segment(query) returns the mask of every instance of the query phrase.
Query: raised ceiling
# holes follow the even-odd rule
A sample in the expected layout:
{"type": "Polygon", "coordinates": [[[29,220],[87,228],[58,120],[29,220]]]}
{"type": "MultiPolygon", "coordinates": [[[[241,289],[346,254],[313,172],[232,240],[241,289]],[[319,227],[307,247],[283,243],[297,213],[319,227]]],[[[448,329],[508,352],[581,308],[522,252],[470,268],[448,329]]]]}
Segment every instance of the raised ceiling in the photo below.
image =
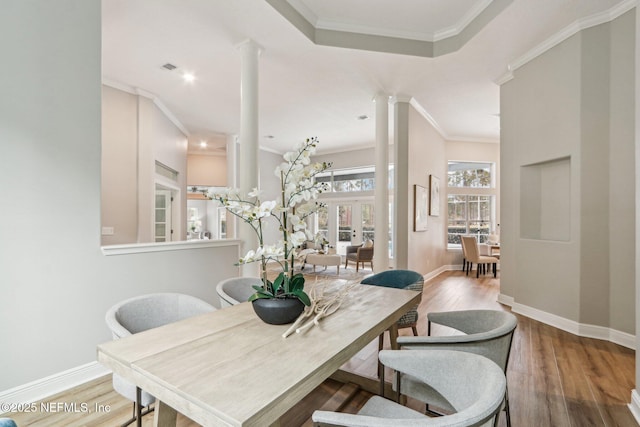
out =
{"type": "Polygon", "coordinates": [[[548,44],[552,38],[577,24],[602,22],[628,10],[636,4],[629,0],[292,0],[103,0],[103,79],[107,84],[155,96],[189,132],[193,152],[205,152],[214,147],[224,147],[226,136],[240,133],[240,55],[237,45],[250,38],[263,47],[260,59],[260,146],[282,153],[308,136],[319,136],[321,152],[373,146],[375,132],[373,96],[379,92],[410,97],[446,139],[499,142],[499,79],[526,54],[548,44]],[[417,43],[450,43],[457,38],[459,46],[449,53],[431,58],[419,55],[382,52],[370,44],[357,49],[350,45],[354,32],[365,38],[404,40],[399,45],[417,43]],[[319,42],[303,32],[305,22],[332,35],[334,43],[319,42]],[[184,72],[194,73],[195,81],[187,84],[182,78],[184,72]],[[170,62],[178,67],[171,72],[161,66],[170,62]],[[202,140],[208,141],[210,147],[204,150],[197,145],[202,140]],[[371,120],[357,120],[362,115],[370,116],[371,120]],[[289,16],[293,9],[298,18],[289,16]]]}

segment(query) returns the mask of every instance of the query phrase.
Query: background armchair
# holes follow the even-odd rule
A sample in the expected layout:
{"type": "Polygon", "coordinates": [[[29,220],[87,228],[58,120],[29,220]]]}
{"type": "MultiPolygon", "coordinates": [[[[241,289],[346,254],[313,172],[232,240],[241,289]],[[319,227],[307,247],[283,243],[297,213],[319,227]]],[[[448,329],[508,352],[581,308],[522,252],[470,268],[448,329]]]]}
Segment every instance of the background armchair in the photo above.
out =
{"type": "MultiPolygon", "coordinates": [[[[118,303],[108,310],[105,318],[107,325],[111,331],[114,339],[122,338],[136,333],[216,310],[213,306],[193,296],[175,293],[158,293],[139,296],[118,303]]],[[[113,377],[113,386],[116,391],[125,397],[134,402],[134,414],[132,418],[122,425],[126,426],[137,420],[138,427],[142,425],[141,417],[150,411],[143,412],[142,408],[148,406],[156,400],[154,396],[141,390],[114,372],[113,377]]]]}
{"type": "Polygon", "coordinates": [[[369,262],[372,270],[373,270],[373,242],[371,242],[370,247],[368,244],[364,243],[360,245],[351,246],[347,246],[346,250],[345,265],[345,269],[347,268],[349,261],[356,263],[356,272],[358,272],[359,266],[361,262],[364,269],[365,262],[369,262]]]}
{"type": "Polygon", "coordinates": [[[323,411],[315,411],[312,416],[314,426],[342,426],[393,427],[452,426],[489,426],[493,424],[505,394],[506,380],[503,372],[496,364],[484,357],[464,352],[442,350],[426,352],[400,351],[385,350],[378,355],[382,363],[438,392],[456,409],[454,414],[441,417],[432,418],[394,402],[378,396],[371,397],[357,414],[348,414],[323,411]]]}
{"type": "MultiPolygon", "coordinates": [[[[517,318],[509,312],[494,310],[463,310],[465,311],[436,312],[428,314],[428,334],[431,334],[431,323],[443,325],[457,330],[467,335],[404,337],[398,337],[398,345],[403,349],[432,351],[446,349],[478,354],[486,357],[491,360],[506,373],[513,335],[517,325],[517,318]]],[[[455,410],[445,398],[433,390],[425,387],[408,376],[401,381],[400,393],[415,397],[429,405],[433,405],[448,411],[455,410]]],[[[505,388],[504,403],[508,426],[511,426],[507,391],[505,388]]]]}

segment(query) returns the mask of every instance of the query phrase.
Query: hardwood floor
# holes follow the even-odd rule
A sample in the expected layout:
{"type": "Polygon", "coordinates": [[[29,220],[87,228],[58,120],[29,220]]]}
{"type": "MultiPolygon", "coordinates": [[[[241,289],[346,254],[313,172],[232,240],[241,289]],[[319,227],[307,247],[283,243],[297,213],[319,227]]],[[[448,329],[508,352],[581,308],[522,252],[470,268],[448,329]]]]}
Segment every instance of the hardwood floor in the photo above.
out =
{"type": "MultiPolygon", "coordinates": [[[[635,386],[635,352],[609,342],[579,337],[516,314],[519,322],[514,338],[508,371],[508,378],[512,423],[514,427],[609,426],[637,426],[627,407],[631,391],[635,386]]],[[[19,426],[116,426],[130,417],[131,404],[112,390],[110,375],[47,399],[45,402],[87,404],[88,412],[48,412],[37,403],[37,411],[30,413],[10,413],[19,426]],[[108,405],[111,411],[95,411],[96,405],[108,405]]],[[[477,279],[457,271],[444,273],[426,283],[420,308],[419,333],[426,334],[426,312],[476,308],[510,310],[496,302],[499,291],[499,279],[487,276],[477,279]]],[[[329,379],[281,418],[282,427],[312,426],[309,418],[314,409],[321,408],[355,413],[372,394],[353,386],[329,379]]],[[[342,368],[374,378],[377,364],[377,340],[367,346],[342,368]]],[[[455,333],[447,328],[435,326],[432,333],[442,335],[455,333]]],[[[189,419],[179,416],[179,425],[183,427],[198,426],[189,419]]],[[[142,425],[149,426],[153,425],[153,415],[147,415],[142,425]]],[[[421,407],[417,402],[409,401],[408,405],[417,409],[421,407]]],[[[506,426],[504,414],[500,418],[499,426],[506,426]]],[[[400,334],[409,334],[411,330],[401,330],[400,334]]]]}

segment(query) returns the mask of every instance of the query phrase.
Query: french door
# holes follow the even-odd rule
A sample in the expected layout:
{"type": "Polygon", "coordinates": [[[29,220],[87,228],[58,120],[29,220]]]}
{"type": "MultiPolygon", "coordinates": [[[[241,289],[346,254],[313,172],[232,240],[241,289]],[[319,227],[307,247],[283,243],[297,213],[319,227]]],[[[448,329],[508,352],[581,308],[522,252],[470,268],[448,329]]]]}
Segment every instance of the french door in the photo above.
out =
{"type": "Polygon", "coordinates": [[[346,253],[346,246],[359,244],[368,239],[373,240],[375,235],[374,224],[374,210],[373,201],[367,201],[351,200],[349,201],[332,201],[327,203],[326,211],[319,213],[317,227],[318,231],[325,235],[330,244],[335,245],[337,253],[343,255],[346,253]]]}

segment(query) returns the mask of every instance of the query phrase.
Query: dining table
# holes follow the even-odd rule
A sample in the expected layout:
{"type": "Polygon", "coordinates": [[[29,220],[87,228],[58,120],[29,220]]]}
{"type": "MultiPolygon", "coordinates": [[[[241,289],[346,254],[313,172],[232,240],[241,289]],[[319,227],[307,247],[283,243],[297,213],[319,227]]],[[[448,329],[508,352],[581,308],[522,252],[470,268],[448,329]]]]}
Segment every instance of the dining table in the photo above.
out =
{"type": "Polygon", "coordinates": [[[413,291],[352,283],[337,311],[300,332],[284,337],[284,333],[292,325],[271,325],[259,320],[250,303],[246,302],[101,344],[97,348],[97,358],[100,363],[156,397],[154,426],[175,426],[178,412],[204,426],[277,426],[282,415],[330,376],[359,351],[387,329],[397,335],[396,323],[402,315],[419,302],[420,293],[413,291]]]}

